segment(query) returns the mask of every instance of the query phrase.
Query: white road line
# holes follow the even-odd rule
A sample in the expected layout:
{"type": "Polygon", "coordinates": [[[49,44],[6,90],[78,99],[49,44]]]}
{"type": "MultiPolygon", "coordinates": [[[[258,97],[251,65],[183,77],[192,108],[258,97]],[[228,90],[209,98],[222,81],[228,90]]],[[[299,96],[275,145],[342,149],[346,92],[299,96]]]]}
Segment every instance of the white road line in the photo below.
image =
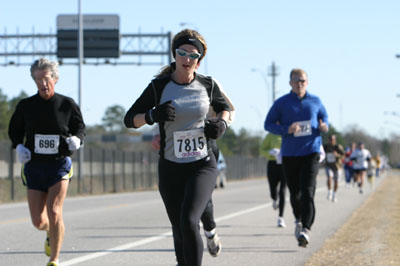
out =
{"type": "MultiPolygon", "coordinates": [[[[164,233],[157,236],[147,238],[137,241],[129,243],[119,246],[102,251],[72,259],[64,262],[60,263],[61,266],[67,266],[74,265],[90,260],[110,254],[117,251],[126,250],[135,247],[143,245],[164,239],[172,235],[172,230],[164,233]]],[[[218,222],[234,218],[243,215],[260,210],[261,209],[266,208],[271,205],[271,203],[267,203],[247,209],[226,215],[215,219],[218,222]]]]}
{"type": "MultiPolygon", "coordinates": [[[[157,236],[147,238],[137,241],[129,243],[119,246],[102,251],[79,257],[60,263],[61,266],[67,266],[74,265],[110,254],[114,252],[118,252],[150,243],[164,239],[172,235],[172,230],[164,233],[157,236]]],[[[247,209],[229,214],[215,219],[217,223],[218,222],[231,219],[240,216],[253,212],[257,211],[264,208],[270,207],[272,204],[270,201],[269,203],[263,204],[247,209]]],[[[326,187],[321,187],[316,189],[316,193],[323,189],[326,189],[326,187]]]]}
{"type": "Polygon", "coordinates": [[[91,254],[83,256],[60,263],[61,266],[64,266],[75,265],[82,262],[90,260],[107,255],[114,252],[124,250],[135,247],[143,245],[163,239],[172,235],[172,231],[170,231],[157,236],[151,237],[119,246],[100,252],[98,252],[91,254]]]}

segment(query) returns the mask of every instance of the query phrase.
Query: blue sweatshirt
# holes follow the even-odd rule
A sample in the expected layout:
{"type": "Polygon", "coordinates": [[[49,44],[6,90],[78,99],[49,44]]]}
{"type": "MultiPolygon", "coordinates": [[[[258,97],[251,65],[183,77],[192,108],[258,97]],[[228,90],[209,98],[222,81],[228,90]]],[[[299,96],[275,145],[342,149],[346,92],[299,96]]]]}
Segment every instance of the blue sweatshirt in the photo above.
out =
{"type": "Polygon", "coordinates": [[[328,125],[328,116],[326,110],[321,101],[318,97],[307,92],[301,100],[298,97],[296,93],[291,92],[276,100],[267,115],[264,125],[264,129],[274,134],[282,135],[282,143],[281,150],[282,156],[304,156],[313,153],[319,153],[322,142],[319,129],[318,128],[320,119],[328,125]],[[301,128],[301,132],[295,136],[294,134],[289,134],[288,131],[290,125],[295,122],[300,122],[301,128]]]}

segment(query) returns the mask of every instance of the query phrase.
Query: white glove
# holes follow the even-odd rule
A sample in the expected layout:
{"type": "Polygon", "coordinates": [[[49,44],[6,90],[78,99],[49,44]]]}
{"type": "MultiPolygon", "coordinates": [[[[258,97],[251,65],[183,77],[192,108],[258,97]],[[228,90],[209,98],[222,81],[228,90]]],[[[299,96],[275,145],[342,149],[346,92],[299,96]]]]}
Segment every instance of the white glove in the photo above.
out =
{"type": "Polygon", "coordinates": [[[30,150],[23,145],[22,144],[18,144],[16,148],[17,156],[19,162],[23,164],[24,164],[31,160],[31,154],[30,150]]]}
{"type": "Polygon", "coordinates": [[[276,158],[277,165],[278,164],[282,164],[282,155],[279,149],[279,153],[275,156],[276,158]]]}
{"type": "Polygon", "coordinates": [[[320,147],[320,156],[319,163],[322,163],[324,160],[326,156],[325,150],[324,149],[322,145],[320,147]]]}
{"type": "Polygon", "coordinates": [[[276,148],[272,148],[274,149],[269,150],[269,154],[275,156],[279,154],[280,150],[281,149],[276,148]]]}
{"type": "Polygon", "coordinates": [[[68,145],[70,151],[78,150],[79,149],[81,145],[81,141],[78,137],[74,136],[66,138],[66,142],[68,145]]]}
{"type": "Polygon", "coordinates": [[[269,154],[275,157],[277,165],[278,164],[282,164],[282,158],[281,154],[280,149],[276,148],[272,148],[274,149],[269,150],[269,154]]]}

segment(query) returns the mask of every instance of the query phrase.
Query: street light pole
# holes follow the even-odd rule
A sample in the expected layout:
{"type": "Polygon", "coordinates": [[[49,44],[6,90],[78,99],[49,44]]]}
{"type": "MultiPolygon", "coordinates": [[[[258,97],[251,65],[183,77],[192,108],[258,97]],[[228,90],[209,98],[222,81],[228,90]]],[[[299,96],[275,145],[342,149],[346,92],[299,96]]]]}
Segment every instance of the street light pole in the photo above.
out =
{"type": "MultiPolygon", "coordinates": [[[[271,105],[273,104],[276,98],[276,91],[275,86],[276,76],[278,76],[277,69],[277,68],[274,62],[272,62],[272,64],[269,70],[269,72],[268,76],[270,76],[272,77],[271,82],[272,80],[272,92],[271,105]]],[[[266,85],[268,91],[269,89],[269,85],[268,81],[267,76],[267,73],[257,68],[254,68],[250,70],[253,72],[259,72],[261,75],[266,85]]],[[[267,70],[268,72],[268,67],[267,70]]]]}

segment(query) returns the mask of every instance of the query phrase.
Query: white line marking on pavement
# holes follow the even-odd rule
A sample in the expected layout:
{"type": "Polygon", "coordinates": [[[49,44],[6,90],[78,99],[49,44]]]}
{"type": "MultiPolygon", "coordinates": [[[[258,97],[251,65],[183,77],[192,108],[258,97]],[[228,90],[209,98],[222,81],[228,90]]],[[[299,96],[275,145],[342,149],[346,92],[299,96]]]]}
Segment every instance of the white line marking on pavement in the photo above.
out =
{"type": "Polygon", "coordinates": [[[160,240],[172,235],[172,231],[169,231],[158,236],[146,238],[138,241],[133,242],[119,246],[112,248],[106,250],[101,252],[95,252],[95,253],[83,256],[60,263],[61,266],[66,266],[73,265],[86,261],[100,257],[107,255],[116,251],[127,250],[127,249],[135,247],[146,244],[160,240]]]}
{"type": "MultiPolygon", "coordinates": [[[[76,258],[60,263],[61,266],[68,266],[73,265],[104,256],[112,253],[117,251],[126,250],[130,248],[136,247],[164,239],[172,235],[172,230],[164,233],[157,236],[141,239],[143,240],[136,241],[112,248],[99,252],[97,252],[76,258]]],[[[215,219],[217,223],[218,222],[231,219],[240,216],[266,208],[272,205],[271,201],[269,203],[263,204],[247,209],[229,214],[215,219]]],[[[317,192],[326,187],[321,187],[316,189],[316,193],[317,192]]]]}
{"type": "Polygon", "coordinates": [[[232,218],[253,212],[267,207],[273,205],[270,203],[266,203],[252,208],[240,211],[227,215],[220,217],[215,219],[216,222],[220,222],[226,220],[228,220],[232,218]]]}
{"type": "MultiPolygon", "coordinates": [[[[167,237],[172,236],[172,231],[168,231],[158,236],[151,237],[119,246],[102,251],[75,258],[64,262],[60,263],[61,266],[66,266],[75,265],[82,262],[90,260],[107,255],[117,251],[126,250],[135,247],[143,245],[163,239],[167,237]]],[[[226,215],[215,219],[218,222],[234,218],[243,215],[271,206],[271,203],[264,204],[247,209],[226,215]]]]}

